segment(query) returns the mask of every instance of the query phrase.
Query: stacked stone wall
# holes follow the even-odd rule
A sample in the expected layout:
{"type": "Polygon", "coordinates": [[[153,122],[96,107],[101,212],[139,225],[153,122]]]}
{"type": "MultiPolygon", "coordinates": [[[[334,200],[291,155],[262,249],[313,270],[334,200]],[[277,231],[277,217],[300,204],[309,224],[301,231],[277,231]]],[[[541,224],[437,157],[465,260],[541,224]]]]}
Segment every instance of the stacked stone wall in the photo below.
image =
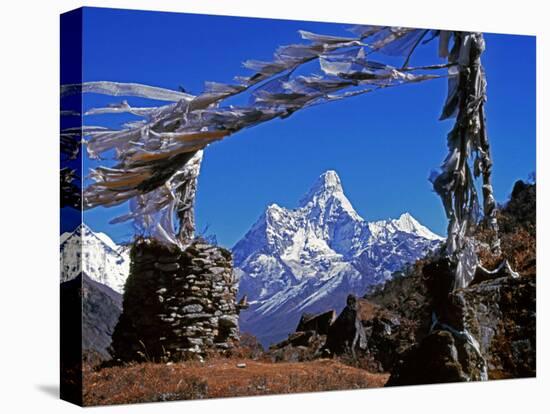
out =
{"type": "Polygon", "coordinates": [[[184,359],[204,354],[210,350],[229,350],[238,342],[238,313],[236,303],[237,287],[233,272],[231,252],[198,239],[183,251],[175,247],[168,247],[149,239],[140,239],[132,246],[130,275],[126,283],[123,304],[123,311],[113,335],[112,347],[115,360],[127,361],[139,360],[163,361],[184,359]]]}

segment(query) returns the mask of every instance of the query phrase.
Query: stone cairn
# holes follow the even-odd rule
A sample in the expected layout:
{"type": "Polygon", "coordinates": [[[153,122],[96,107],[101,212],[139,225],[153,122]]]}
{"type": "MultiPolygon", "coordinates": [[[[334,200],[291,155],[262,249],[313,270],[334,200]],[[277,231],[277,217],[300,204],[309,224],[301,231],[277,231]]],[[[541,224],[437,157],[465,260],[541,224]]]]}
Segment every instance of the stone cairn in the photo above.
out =
{"type": "Polygon", "coordinates": [[[202,357],[209,351],[216,350],[220,351],[229,350],[237,344],[239,339],[238,322],[239,307],[236,303],[237,288],[233,271],[231,254],[228,250],[207,244],[204,240],[197,239],[185,250],[163,245],[151,239],[139,239],[134,243],[131,253],[132,264],[125,288],[122,314],[112,336],[112,352],[115,361],[171,361],[202,357]]]}

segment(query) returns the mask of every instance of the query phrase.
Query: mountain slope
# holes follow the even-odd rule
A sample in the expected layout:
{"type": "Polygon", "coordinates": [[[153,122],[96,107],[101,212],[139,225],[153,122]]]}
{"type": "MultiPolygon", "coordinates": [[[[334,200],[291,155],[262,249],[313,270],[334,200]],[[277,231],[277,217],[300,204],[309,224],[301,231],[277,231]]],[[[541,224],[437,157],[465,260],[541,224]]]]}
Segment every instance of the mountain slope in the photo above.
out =
{"type": "Polygon", "coordinates": [[[81,339],[81,344],[77,342],[73,343],[74,348],[66,352],[80,352],[81,348],[86,357],[105,359],[110,359],[109,349],[112,334],[122,310],[122,296],[110,288],[89,278],[85,275],[80,274],[67,281],[61,283],[61,317],[63,326],[68,338],[73,336],[77,340],[81,339]],[[81,337],[76,333],[81,330],[81,337]]]}
{"type": "Polygon", "coordinates": [[[363,294],[368,287],[382,282],[390,278],[392,273],[423,256],[438,245],[442,238],[420,224],[407,212],[397,219],[369,223],[359,216],[344,193],[340,179],[335,171],[327,171],[321,176],[299,204],[297,209],[291,210],[272,204],[233,249],[234,263],[239,281],[239,294],[248,296],[252,308],[241,314],[241,330],[253,333],[265,344],[281,339],[293,330],[303,312],[316,312],[331,308],[341,309],[349,293],[363,294]]]}
{"type": "Polygon", "coordinates": [[[64,233],[60,236],[61,268],[61,282],[71,280],[83,272],[91,279],[108,286],[119,293],[123,292],[124,284],[129,273],[130,262],[128,249],[113,242],[106,234],[93,232],[85,223],[71,233],[64,233]]]}

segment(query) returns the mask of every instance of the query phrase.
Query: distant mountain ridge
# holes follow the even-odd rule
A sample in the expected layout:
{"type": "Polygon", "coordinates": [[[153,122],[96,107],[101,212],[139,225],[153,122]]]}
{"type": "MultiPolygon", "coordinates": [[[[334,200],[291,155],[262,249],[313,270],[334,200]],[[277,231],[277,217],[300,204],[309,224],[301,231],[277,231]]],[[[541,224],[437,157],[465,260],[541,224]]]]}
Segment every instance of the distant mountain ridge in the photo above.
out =
{"type": "Polygon", "coordinates": [[[83,273],[91,279],[107,286],[119,293],[123,292],[125,282],[128,276],[130,266],[129,247],[117,245],[109,236],[104,233],[92,231],[86,224],[82,223],[79,227],[72,232],[63,233],[60,237],[61,269],[60,280],[64,282],[72,279],[83,273]]]}
{"type": "Polygon", "coordinates": [[[65,329],[69,332],[75,333],[75,338],[79,338],[76,332],[81,331],[81,343],[74,343],[68,353],[82,350],[85,358],[107,360],[111,357],[109,349],[113,332],[122,310],[122,296],[107,286],[93,280],[82,273],[71,279],[61,283],[61,319],[65,329]]]}
{"type": "Polygon", "coordinates": [[[302,313],[322,311],[328,308],[342,309],[348,293],[364,294],[367,288],[389,279],[394,272],[424,256],[444,240],[421,224],[408,213],[404,213],[397,219],[367,222],[356,212],[345,194],[338,174],[334,171],[327,171],[319,177],[317,181],[300,202],[298,208],[292,210],[272,204],[238,243],[232,248],[236,274],[239,279],[239,295],[247,294],[252,307],[241,314],[241,330],[250,332],[258,337],[264,344],[281,339],[294,329],[302,313]]]}
{"type": "Polygon", "coordinates": [[[82,349],[86,358],[110,359],[109,348],[113,331],[122,309],[122,296],[124,285],[129,273],[130,260],[128,247],[118,246],[107,234],[92,231],[84,222],[72,232],[63,233],[60,237],[61,269],[60,277],[62,297],[62,313],[61,317],[67,329],[81,329],[82,335],[82,349]]]}

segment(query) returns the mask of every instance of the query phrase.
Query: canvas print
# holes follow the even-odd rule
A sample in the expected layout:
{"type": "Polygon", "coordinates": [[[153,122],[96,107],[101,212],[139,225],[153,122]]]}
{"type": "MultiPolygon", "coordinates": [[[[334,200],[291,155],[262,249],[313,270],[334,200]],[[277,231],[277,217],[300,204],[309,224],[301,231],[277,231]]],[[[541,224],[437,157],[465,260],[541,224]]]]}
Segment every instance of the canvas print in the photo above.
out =
{"type": "Polygon", "coordinates": [[[536,377],[536,229],[535,38],[531,36],[415,28],[91,8],[82,8],[61,15],[61,281],[61,397],[85,406],[354,389],[536,377]]]}

